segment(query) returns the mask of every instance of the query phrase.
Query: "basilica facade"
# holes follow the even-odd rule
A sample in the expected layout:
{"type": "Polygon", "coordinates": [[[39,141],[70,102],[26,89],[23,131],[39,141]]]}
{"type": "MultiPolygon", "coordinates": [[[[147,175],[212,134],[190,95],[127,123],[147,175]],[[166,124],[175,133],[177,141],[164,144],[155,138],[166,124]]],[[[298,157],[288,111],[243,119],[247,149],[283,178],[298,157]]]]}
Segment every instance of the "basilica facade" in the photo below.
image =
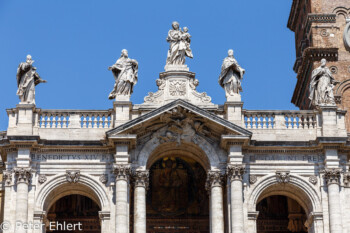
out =
{"type": "Polygon", "coordinates": [[[264,233],[278,232],[341,233],[350,232],[349,118],[347,114],[347,82],[350,76],[344,67],[350,66],[348,47],[350,43],[350,4],[346,1],[294,0],[288,25],[296,34],[297,46],[297,60],[294,68],[298,74],[298,81],[292,101],[303,110],[246,110],[240,96],[245,69],[240,66],[231,49],[223,62],[218,82],[225,91],[227,101],[222,104],[213,104],[209,95],[197,91],[199,81],[186,65],[186,59],[193,58],[190,33],[186,27],[181,28],[178,22],[173,22],[166,38],[169,48],[164,70],[155,81],[159,91],[149,93],[140,105],[129,101],[138,79],[138,62],[130,57],[125,48],[116,63],[108,68],[116,80],[109,97],[114,103],[108,110],[67,110],[41,109],[35,102],[35,86],[47,82],[39,77],[40,67],[36,69],[30,55],[18,66],[17,77],[19,103],[16,107],[8,109],[8,129],[0,134],[0,149],[2,165],[1,208],[0,216],[1,230],[5,233],[78,232],[103,233],[264,233]]]}

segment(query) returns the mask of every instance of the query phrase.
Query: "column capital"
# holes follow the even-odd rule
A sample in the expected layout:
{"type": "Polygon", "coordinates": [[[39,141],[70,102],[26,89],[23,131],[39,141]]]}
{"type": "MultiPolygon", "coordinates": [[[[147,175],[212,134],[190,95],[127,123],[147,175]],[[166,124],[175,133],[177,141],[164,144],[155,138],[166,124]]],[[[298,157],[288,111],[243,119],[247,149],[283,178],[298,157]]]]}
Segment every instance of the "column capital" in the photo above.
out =
{"type": "Polygon", "coordinates": [[[222,187],[224,183],[224,174],[223,176],[220,170],[209,170],[207,174],[206,189],[208,191],[210,191],[212,187],[222,187]]]}
{"type": "Polygon", "coordinates": [[[13,169],[14,174],[17,179],[17,183],[24,183],[29,184],[30,179],[32,175],[32,173],[31,175],[32,169],[27,167],[17,167],[13,169]]]}
{"type": "Polygon", "coordinates": [[[350,172],[345,172],[343,175],[343,182],[345,186],[349,186],[350,184],[350,172]]]}
{"type": "Polygon", "coordinates": [[[131,171],[130,164],[115,164],[114,167],[114,173],[116,177],[116,180],[128,180],[131,173],[131,171]]]}
{"type": "Polygon", "coordinates": [[[147,191],[149,184],[149,171],[147,170],[135,170],[132,175],[133,175],[133,179],[134,181],[135,187],[144,187],[147,191]]]}
{"type": "Polygon", "coordinates": [[[244,165],[236,164],[229,164],[227,167],[226,171],[227,175],[230,180],[230,181],[237,180],[242,180],[243,178],[243,174],[245,173],[245,169],[244,165]]]}
{"type": "Polygon", "coordinates": [[[5,183],[5,186],[10,186],[12,183],[12,171],[5,170],[1,173],[3,173],[3,179],[5,183]]]}
{"type": "Polygon", "coordinates": [[[327,185],[334,184],[338,184],[339,186],[340,180],[340,176],[342,172],[343,171],[339,168],[334,168],[330,169],[326,169],[322,172],[324,172],[323,178],[324,177],[327,183],[327,185]]]}

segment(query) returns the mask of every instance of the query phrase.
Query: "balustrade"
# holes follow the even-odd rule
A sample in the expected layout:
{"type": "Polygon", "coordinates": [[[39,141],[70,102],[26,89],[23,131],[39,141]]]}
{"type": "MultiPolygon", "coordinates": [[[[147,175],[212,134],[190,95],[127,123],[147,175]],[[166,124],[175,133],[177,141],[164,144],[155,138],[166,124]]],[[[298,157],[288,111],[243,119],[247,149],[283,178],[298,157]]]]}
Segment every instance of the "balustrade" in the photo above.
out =
{"type": "Polygon", "coordinates": [[[39,128],[63,128],[61,129],[70,128],[90,128],[88,129],[95,128],[112,128],[111,122],[112,112],[107,110],[108,111],[81,111],[59,110],[40,110],[38,113],[38,120],[37,124],[39,128]]]}

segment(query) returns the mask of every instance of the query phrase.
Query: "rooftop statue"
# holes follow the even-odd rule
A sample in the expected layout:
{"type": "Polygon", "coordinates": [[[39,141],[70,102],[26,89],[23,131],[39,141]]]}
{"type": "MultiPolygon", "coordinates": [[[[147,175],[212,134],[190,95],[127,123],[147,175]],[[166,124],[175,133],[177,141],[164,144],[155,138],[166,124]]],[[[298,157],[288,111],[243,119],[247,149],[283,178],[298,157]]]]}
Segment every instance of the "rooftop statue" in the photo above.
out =
{"type": "Polygon", "coordinates": [[[240,91],[242,91],[241,82],[243,78],[245,71],[238,63],[234,57],[234,53],[232,49],[228,50],[228,55],[224,60],[222,64],[221,71],[221,73],[218,80],[220,85],[225,89],[226,97],[227,99],[228,97],[233,96],[240,95],[240,91]]]}
{"type": "Polygon", "coordinates": [[[193,58],[193,56],[192,52],[190,48],[191,36],[188,32],[188,28],[184,27],[182,31],[180,27],[178,22],[174,22],[173,21],[172,26],[173,29],[169,30],[168,35],[166,39],[170,44],[170,46],[168,52],[166,64],[169,65],[184,65],[185,63],[185,57],[193,58]]]}
{"type": "Polygon", "coordinates": [[[119,96],[130,96],[132,94],[134,85],[137,83],[138,73],[138,63],[136,60],[128,58],[128,51],[125,49],[123,49],[120,58],[117,60],[115,64],[107,68],[111,70],[115,78],[115,83],[114,87],[112,91],[109,95],[109,99],[114,99],[119,96]]]}
{"type": "Polygon", "coordinates": [[[39,84],[40,83],[46,83],[47,81],[40,78],[40,77],[36,71],[36,67],[33,66],[34,60],[33,61],[31,55],[27,55],[26,62],[22,62],[18,67],[17,72],[16,78],[17,76],[17,83],[18,87],[17,94],[19,97],[22,103],[35,104],[35,86],[39,84]]]}
{"type": "Polygon", "coordinates": [[[327,63],[326,59],[322,59],[321,61],[321,65],[317,68],[312,71],[312,76],[311,81],[309,87],[309,94],[310,92],[309,98],[311,101],[310,105],[316,106],[321,105],[335,105],[335,101],[333,91],[334,86],[339,82],[334,79],[331,72],[327,66],[326,68],[326,63],[327,63]]]}

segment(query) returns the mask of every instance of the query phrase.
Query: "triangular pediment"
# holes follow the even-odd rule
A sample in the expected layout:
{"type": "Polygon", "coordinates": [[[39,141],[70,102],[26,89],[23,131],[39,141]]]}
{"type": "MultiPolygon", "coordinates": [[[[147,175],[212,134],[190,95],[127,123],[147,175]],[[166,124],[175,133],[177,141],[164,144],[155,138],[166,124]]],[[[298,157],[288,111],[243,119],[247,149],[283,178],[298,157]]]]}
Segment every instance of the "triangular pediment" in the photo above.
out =
{"type": "Polygon", "coordinates": [[[148,135],[152,134],[166,127],[166,133],[163,137],[172,137],[172,135],[183,135],[183,137],[194,132],[199,133],[208,138],[212,138],[214,140],[220,140],[222,135],[229,135],[249,137],[253,134],[249,131],[210,112],[185,101],[180,99],[179,99],[160,107],[137,118],[127,122],[113,129],[106,132],[108,138],[119,135],[135,135],[139,138],[148,135]]]}

